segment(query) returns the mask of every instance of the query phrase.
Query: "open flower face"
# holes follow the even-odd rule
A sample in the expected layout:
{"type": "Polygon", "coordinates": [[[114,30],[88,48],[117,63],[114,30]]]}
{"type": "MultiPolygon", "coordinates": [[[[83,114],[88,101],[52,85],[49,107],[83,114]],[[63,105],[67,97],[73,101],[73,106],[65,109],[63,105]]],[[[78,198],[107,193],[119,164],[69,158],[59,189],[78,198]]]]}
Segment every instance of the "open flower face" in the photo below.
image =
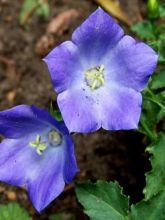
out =
{"type": "Polygon", "coordinates": [[[0,180],[16,186],[25,186],[29,193],[30,198],[34,206],[39,212],[43,209],[63,191],[65,183],[70,183],[78,170],[75,159],[73,142],[64,123],[58,122],[50,116],[48,112],[33,106],[21,105],[8,110],[0,112],[0,134],[6,137],[0,144],[0,180]]]}
{"type": "Polygon", "coordinates": [[[89,132],[94,131],[102,127],[107,130],[133,129],[137,128],[141,111],[142,97],[140,93],[146,85],[150,76],[153,72],[156,66],[158,57],[156,53],[148,46],[144,43],[135,41],[131,36],[124,36],[122,28],[106,13],[100,7],[79,27],[75,31],[72,36],[72,41],[66,41],[50,52],[44,60],[47,64],[53,83],[55,91],[58,93],[58,104],[63,116],[63,118],[69,130],[73,132],[89,132]]]}

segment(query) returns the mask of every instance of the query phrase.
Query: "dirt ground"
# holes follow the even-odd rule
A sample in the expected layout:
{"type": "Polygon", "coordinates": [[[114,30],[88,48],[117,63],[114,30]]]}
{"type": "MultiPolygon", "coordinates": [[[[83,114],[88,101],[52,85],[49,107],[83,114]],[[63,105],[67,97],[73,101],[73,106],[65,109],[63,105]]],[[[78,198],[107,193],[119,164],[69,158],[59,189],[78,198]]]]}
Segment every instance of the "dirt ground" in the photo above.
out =
{"type": "MultiPolygon", "coordinates": [[[[41,60],[48,51],[52,48],[65,40],[70,39],[72,31],[98,6],[95,3],[89,0],[50,0],[51,10],[49,18],[46,21],[36,16],[29,19],[27,28],[22,28],[19,24],[18,18],[22,1],[0,0],[0,111],[18,104],[34,104],[40,107],[48,108],[51,100],[55,101],[56,98],[47,69],[41,60]],[[65,23],[65,28],[61,27],[57,32],[50,35],[45,33],[49,22],[56,16],[69,9],[73,9],[73,14],[69,17],[70,21],[65,23]]],[[[90,179],[94,181],[97,179],[112,180],[117,180],[123,186],[124,190],[130,197],[133,204],[142,198],[142,190],[145,184],[144,173],[151,167],[148,161],[148,157],[144,152],[145,144],[144,137],[134,131],[107,132],[103,130],[92,134],[84,135],[78,134],[74,135],[77,159],[80,171],[75,180],[80,181],[90,179]]],[[[68,213],[74,214],[77,220],[83,220],[88,219],[83,213],[81,207],[76,200],[74,189],[74,185],[67,186],[62,195],[58,198],[44,211],[42,215],[38,215],[32,207],[24,190],[13,187],[0,183],[0,204],[15,200],[28,210],[35,220],[47,220],[51,213],[68,213]]],[[[136,0],[121,0],[123,9],[134,22],[142,18],[144,11],[143,2],[136,0]]],[[[124,27],[129,31],[128,27],[124,27]]]]}

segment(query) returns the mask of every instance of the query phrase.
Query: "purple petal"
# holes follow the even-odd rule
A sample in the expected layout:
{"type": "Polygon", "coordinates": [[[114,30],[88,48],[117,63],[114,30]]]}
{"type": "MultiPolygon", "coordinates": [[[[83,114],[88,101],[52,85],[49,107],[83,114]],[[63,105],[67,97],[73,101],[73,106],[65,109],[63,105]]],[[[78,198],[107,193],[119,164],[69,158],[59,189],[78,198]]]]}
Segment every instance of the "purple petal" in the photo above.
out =
{"type": "Polygon", "coordinates": [[[62,145],[55,147],[48,147],[41,156],[36,153],[36,149],[29,146],[29,142],[33,140],[36,137],[30,136],[25,138],[22,138],[18,140],[11,139],[7,139],[3,141],[0,145],[0,181],[19,186],[26,186],[31,200],[34,206],[39,212],[43,209],[63,191],[65,183],[70,183],[78,170],[74,154],[74,150],[73,143],[69,136],[64,136],[64,140],[62,145]]]}
{"type": "Polygon", "coordinates": [[[74,154],[74,149],[73,142],[69,135],[69,133],[64,123],[59,123],[51,117],[47,111],[38,108],[33,106],[22,105],[2,112],[0,112],[0,119],[1,125],[0,132],[5,135],[16,138],[17,139],[5,139],[0,145],[0,181],[6,182],[13,185],[22,186],[26,186],[28,189],[30,197],[36,209],[40,211],[44,208],[63,191],[65,182],[70,183],[78,170],[74,154]],[[38,154],[36,147],[32,147],[30,142],[34,142],[39,134],[43,143],[45,143],[46,148],[41,155],[38,154]],[[49,134],[52,129],[59,132],[63,136],[61,145],[52,144],[49,134]]]}
{"type": "Polygon", "coordinates": [[[73,42],[77,45],[80,51],[82,57],[86,57],[85,58],[91,65],[95,64],[99,65],[101,60],[106,52],[116,45],[119,40],[120,40],[124,33],[120,26],[116,23],[112,17],[111,17],[100,8],[93,13],[89,16],[81,26],[76,29],[72,36],[72,38],[73,42]]]}
{"type": "Polygon", "coordinates": [[[81,132],[86,133],[97,130],[101,127],[107,130],[118,130],[125,129],[123,130],[133,129],[137,128],[140,116],[141,110],[142,97],[141,94],[133,89],[119,86],[115,83],[111,83],[111,85],[107,84],[99,90],[93,91],[87,91],[83,92],[78,90],[66,91],[58,95],[58,103],[64,119],[67,126],[70,132],[81,132]]]}
{"type": "Polygon", "coordinates": [[[64,171],[64,178],[65,182],[69,184],[71,181],[72,183],[73,178],[75,175],[79,170],[77,166],[74,150],[74,147],[73,142],[71,138],[66,136],[65,140],[66,140],[65,152],[65,156],[64,171]]]}
{"type": "Polygon", "coordinates": [[[58,95],[57,100],[60,109],[64,119],[66,125],[70,132],[80,132],[85,133],[94,131],[99,129],[101,125],[99,123],[99,119],[97,118],[97,114],[96,110],[95,101],[92,97],[93,96],[88,96],[88,94],[84,92],[79,89],[68,90],[63,92],[58,95]]]}
{"type": "Polygon", "coordinates": [[[120,130],[125,129],[123,130],[133,129],[137,128],[140,116],[141,110],[142,97],[140,93],[132,89],[124,87],[117,86],[117,87],[106,88],[104,94],[104,96],[101,96],[100,101],[100,108],[102,119],[102,127],[107,130],[120,130]]]}
{"type": "Polygon", "coordinates": [[[63,176],[63,175],[64,153],[62,148],[58,147],[60,148],[58,150],[57,148],[55,153],[50,152],[48,157],[48,155],[34,167],[31,173],[30,177],[28,181],[28,190],[30,198],[32,202],[35,207],[39,212],[42,210],[51,202],[63,191],[65,184],[63,176]]]}
{"type": "Polygon", "coordinates": [[[19,138],[27,135],[31,133],[39,133],[46,129],[50,127],[50,123],[60,129],[60,123],[56,122],[49,114],[46,110],[42,110],[34,106],[20,105],[7,110],[3,111],[0,112],[0,134],[1,134],[8,138],[19,138]]]}
{"type": "Polygon", "coordinates": [[[79,55],[78,50],[75,44],[74,44],[70,41],[66,41],[59,46],[54,49],[43,59],[46,63],[48,67],[54,87],[54,88],[58,93],[63,91],[75,84],[81,74],[81,65],[79,61],[79,55]]]}
{"type": "Polygon", "coordinates": [[[30,139],[33,140],[33,138],[27,137],[26,138],[18,139],[6,139],[1,143],[0,144],[0,181],[6,182],[13,185],[22,186],[26,184],[28,172],[29,172],[29,167],[31,166],[35,166],[36,160],[38,156],[35,151],[35,150],[28,146],[30,139]]]}
{"type": "Polygon", "coordinates": [[[36,209],[40,212],[44,208],[63,191],[64,185],[65,185],[63,175],[63,168],[65,161],[65,156],[64,147],[60,146],[55,148],[49,149],[42,154],[41,156],[36,153],[36,149],[32,148],[28,144],[30,140],[25,138],[18,140],[6,140],[0,144],[0,157],[1,161],[0,168],[0,180],[8,183],[13,185],[22,186],[27,186],[30,197],[36,209]]]}
{"type": "Polygon", "coordinates": [[[65,185],[65,181],[67,183],[71,182],[73,178],[78,170],[75,158],[74,153],[73,143],[70,137],[65,137],[65,143],[59,147],[53,148],[48,152],[43,160],[36,164],[36,165],[31,172],[30,177],[28,181],[28,189],[31,200],[33,203],[35,207],[39,212],[42,210],[51,202],[63,191],[65,185]]]}
{"type": "Polygon", "coordinates": [[[135,41],[132,37],[128,36],[124,36],[120,41],[114,49],[107,54],[106,55],[104,59],[104,63],[106,71],[106,77],[107,77],[106,81],[109,82],[113,81],[124,86],[132,88],[139,91],[143,90],[147,83],[150,76],[154,71],[156,67],[158,56],[153,50],[153,49],[148,46],[144,43],[135,41]]]}

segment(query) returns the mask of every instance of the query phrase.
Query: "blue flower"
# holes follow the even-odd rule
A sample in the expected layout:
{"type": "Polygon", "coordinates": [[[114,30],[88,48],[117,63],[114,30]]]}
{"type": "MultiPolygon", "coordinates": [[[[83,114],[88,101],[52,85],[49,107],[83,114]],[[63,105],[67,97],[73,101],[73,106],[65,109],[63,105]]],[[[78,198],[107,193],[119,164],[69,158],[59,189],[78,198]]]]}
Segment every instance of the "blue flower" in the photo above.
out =
{"type": "Polygon", "coordinates": [[[46,110],[42,110],[34,106],[21,105],[5,111],[0,112],[0,134],[6,138],[0,144],[0,181],[6,182],[13,185],[20,186],[25,186],[27,189],[31,200],[34,206],[39,212],[43,209],[62,192],[66,183],[70,183],[78,170],[76,163],[74,152],[74,145],[66,127],[63,122],[58,122],[53,118],[49,114],[46,110]]]}
{"type": "Polygon", "coordinates": [[[131,37],[124,34],[122,29],[109,15],[99,8],[79,27],[74,32],[72,36],[72,41],[66,41],[54,49],[46,56],[44,60],[47,64],[53,83],[55,91],[58,93],[57,101],[66,125],[71,132],[81,132],[85,133],[97,130],[101,127],[108,130],[132,129],[137,128],[141,111],[142,97],[140,92],[144,89],[150,76],[156,67],[158,56],[151,48],[142,42],[138,42],[131,37]]]}

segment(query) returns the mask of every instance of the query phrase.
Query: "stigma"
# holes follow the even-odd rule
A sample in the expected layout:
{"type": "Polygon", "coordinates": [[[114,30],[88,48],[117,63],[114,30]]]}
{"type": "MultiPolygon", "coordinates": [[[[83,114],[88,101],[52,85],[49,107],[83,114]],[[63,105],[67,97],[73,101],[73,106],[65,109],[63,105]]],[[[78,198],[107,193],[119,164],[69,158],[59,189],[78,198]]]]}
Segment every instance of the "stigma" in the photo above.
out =
{"type": "Polygon", "coordinates": [[[85,73],[85,80],[88,86],[93,90],[97,89],[104,85],[105,84],[104,73],[104,65],[102,65],[88,69],[85,73]]]}
{"type": "Polygon", "coordinates": [[[60,145],[62,141],[62,137],[60,133],[55,130],[51,130],[48,135],[49,141],[49,142],[52,146],[56,146],[60,145]]]}

